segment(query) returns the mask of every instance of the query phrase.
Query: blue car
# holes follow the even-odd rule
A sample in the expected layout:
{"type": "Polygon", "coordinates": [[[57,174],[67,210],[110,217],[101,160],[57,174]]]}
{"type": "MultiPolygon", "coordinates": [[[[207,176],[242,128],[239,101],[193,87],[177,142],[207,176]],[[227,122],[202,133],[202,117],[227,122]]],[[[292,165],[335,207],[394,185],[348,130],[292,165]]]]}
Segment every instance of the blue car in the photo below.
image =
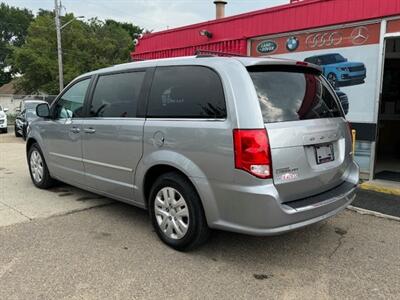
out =
{"type": "Polygon", "coordinates": [[[307,58],[303,61],[319,65],[323,68],[323,73],[325,77],[329,80],[334,87],[348,86],[361,84],[365,83],[366,75],[366,68],[364,64],[360,62],[350,62],[339,53],[332,53],[328,54],[313,56],[307,58]]]}

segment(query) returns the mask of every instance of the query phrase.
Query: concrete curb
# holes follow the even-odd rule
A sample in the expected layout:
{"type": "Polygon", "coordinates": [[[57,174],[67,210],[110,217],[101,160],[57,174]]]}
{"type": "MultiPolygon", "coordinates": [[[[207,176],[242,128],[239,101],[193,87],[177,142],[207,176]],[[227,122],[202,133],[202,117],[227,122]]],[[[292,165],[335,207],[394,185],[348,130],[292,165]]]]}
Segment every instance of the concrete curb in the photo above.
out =
{"type": "Polygon", "coordinates": [[[400,222],[400,218],[398,217],[388,215],[384,214],[378,212],[356,207],[350,205],[346,208],[348,209],[355,212],[359,213],[363,215],[369,215],[373,216],[390,220],[400,222]]]}
{"type": "Polygon", "coordinates": [[[368,181],[361,184],[360,184],[359,188],[365,190],[373,191],[381,193],[389,194],[391,195],[400,196],[400,186],[399,188],[386,185],[378,183],[368,181]]]}

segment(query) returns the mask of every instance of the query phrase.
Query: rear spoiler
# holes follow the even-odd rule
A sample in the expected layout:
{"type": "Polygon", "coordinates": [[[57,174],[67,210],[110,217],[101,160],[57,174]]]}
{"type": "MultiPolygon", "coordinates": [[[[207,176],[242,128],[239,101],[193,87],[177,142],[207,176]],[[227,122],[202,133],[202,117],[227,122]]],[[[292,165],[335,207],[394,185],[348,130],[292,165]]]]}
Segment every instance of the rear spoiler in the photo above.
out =
{"type": "Polygon", "coordinates": [[[303,73],[311,73],[317,75],[321,75],[323,72],[322,68],[316,65],[307,63],[305,62],[293,62],[289,64],[282,63],[270,64],[272,63],[260,64],[256,64],[250,65],[246,67],[248,71],[255,72],[273,71],[277,71],[303,73]]]}

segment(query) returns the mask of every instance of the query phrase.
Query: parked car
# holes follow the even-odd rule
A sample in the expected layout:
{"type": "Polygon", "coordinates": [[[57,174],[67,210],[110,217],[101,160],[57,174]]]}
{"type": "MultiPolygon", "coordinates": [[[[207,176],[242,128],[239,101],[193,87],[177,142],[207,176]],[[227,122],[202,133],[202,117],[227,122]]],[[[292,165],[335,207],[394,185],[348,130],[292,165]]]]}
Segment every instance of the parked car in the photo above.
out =
{"type": "Polygon", "coordinates": [[[8,131],[8,125],[6,112],[9,110],[7,108],[3,108],[0,104],[0,132],[5,133],[9,132],[8,131]]]}
{"type": "Polygon", "coordinates": [[[85,74],[71,82],[51,105],[39,104],[37,108],[38,119],[31,123],[27,141],[28,164],[33,184],[42,189],[49,188],[56,179],[87,190],[148,209],[155,231],[163,242],[178,250],[187,250],[204,242],[213,228],[260,236],[279,234],[321,221],[336,214],[353,201],[359,178],[357,165],[353,162],[351,134],[334,91],[316,66],[294,61],[262,58],[208,57],[192,57],[129,63],[85,74]]]}
{"type": "Polygon", "coordinates": [[[366,68],[363,62],[350,62],[339,53],[332,53],[330,54],[318,55],[306,58],[305,61],[311,63],[318,65],[323,67],[323,74],[331,83],[335,87],[363,84],[366,78],[366,68]]]}
{"type": "Polygon", "coordinates": [[[24,141],[26,139],[27,131],[28,128],[30,123],[37,118],[36,111],[36,106],[41,103],[46,103],[45,101],[39,100],[25,100],[24,102],[23,109],[17,116],[15,122],[14,128],[15,136],[18,137],[23,137],[24,141]]]}
{"type": "Polygon", "coordinates": [[[349,102],[347,94],[346,94],[342,91],[339,89],[335,89],[335,91],[339,99],[345,114],[346,115],[348,114],[349,110],[349,102]]]}

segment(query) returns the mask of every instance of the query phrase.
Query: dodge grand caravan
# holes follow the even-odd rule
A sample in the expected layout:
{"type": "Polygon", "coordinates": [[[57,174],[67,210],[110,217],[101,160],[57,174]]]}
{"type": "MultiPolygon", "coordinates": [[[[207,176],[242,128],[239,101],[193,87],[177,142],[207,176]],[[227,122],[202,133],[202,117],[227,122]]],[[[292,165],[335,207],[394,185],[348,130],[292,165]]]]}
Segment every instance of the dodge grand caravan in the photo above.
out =
{"type": "Polygon", "coordinates": [[[177,250],[187,250],[205,241],[211,229],[219,229],[260,236],[278,234],[306,226],[333,216],[350,204],[354,198],[358,180],[358,166],[353,162],[350,130],[335,92],[322,75],[320,67],[303,62],[262,58],[206,57],[202,56],[128,63],[84,74],[70,83],[51,105],[41,104],[37,106],[37,114],[40,118],[31,123],[27,141],[27,158],[32,182],[39,188],[48,188],[57,180],[147,209],[156,232],[162,241],[177,250]]]}

